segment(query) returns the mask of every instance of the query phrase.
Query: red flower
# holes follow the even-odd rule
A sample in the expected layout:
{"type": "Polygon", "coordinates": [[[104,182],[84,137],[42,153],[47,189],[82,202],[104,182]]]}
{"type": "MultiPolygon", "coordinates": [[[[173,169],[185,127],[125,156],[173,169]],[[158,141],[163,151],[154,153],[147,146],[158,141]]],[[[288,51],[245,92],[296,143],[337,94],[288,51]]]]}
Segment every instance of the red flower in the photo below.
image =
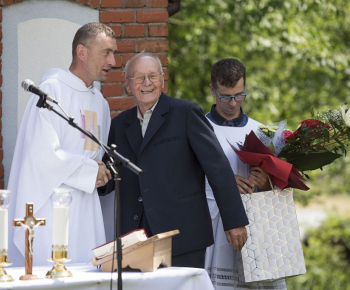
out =
{"type": "Polygon", "coordinates": [[[286,141],[289,139],[294,138],[299,136],[297,136],[302,130],[305,132],[304,130],[310,130],[314,129],[313,132],[315,132],[311,135],[309,135],[309,138],[316,138],[319,134],[323,134],[323,128],[325,128],[328,130],[332,129],[331,128],[328,124],[324,123],[321,121],[314,119],[309,119],[302,121],[299,125],[297,129],[294,133],[287,135],[287,138],[284,134],[284,137],[286,141]]]}
{"type": "Polygon", "coordinates": [[[302,121],[299,126],[298,128],[302,126],[303,125],[305,125],[305,127],[317,128],[318,126],[323,125],[324,128],[330,129],[331,127],[327,124],[326,124],[321,121],[314,119],[309,119],[302,121]]]}
{"type": "Polygon", "coordinates": [[[282,133],[283,139],[284,137],[285,143],[286,143],[288,139],[292,137],[293,134],[291,130],[284,130],[282,133]]]}

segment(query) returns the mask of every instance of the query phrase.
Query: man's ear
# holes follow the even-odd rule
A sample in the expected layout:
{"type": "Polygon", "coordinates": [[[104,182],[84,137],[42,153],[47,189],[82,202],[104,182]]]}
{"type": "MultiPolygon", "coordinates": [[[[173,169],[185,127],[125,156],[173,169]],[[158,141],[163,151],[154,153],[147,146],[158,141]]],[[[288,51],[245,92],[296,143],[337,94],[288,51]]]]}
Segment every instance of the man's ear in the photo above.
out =
{"type": "Polygon", "coordinates": [[[124,81],[125,88],[128,95],[131,95],[132,93],[131,88],[130,90],[129,80],[125,78],[124,81]]]}
{"type": "Polygon", "coordinates": [[[216,95],[214,89],[211,83],[209,85],[211,92],[215,97],[216,95]]]}
{"type": "Polygon", "coordinates": [[[87,48],[81,44],[79,44],[76,49],[76,53],[78,58],[83,61],[84,60],[86,59],[87,52],[87,48]]]}

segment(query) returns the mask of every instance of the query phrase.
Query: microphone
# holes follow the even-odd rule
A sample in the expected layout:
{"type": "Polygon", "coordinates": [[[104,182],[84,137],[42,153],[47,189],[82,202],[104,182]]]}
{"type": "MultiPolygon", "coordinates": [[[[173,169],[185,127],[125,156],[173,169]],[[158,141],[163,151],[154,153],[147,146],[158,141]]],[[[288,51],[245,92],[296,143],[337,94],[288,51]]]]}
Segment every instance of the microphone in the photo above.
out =
{"type": "Polygon", "coordinates": [[[57,104],[59,103],[48,94],[42,91],[39,87],[35,86],[34,82],[28,79],[25,79],[22,83],[22,87],[24,91],[28,91],[33,93],[34,94],[41,96],[53,103],[57,104]]]}

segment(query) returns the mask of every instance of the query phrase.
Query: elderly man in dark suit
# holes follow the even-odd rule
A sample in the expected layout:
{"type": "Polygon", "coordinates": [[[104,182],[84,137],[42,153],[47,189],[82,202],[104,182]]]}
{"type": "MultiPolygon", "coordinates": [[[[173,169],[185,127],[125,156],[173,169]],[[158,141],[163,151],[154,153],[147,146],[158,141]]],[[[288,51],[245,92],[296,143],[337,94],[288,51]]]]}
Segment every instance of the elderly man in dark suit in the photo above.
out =
{"type": "MultiPolygon", "coordinates": [[[[221,215],[229,244],[234,246],[235,250],[240,251],[247,239],[246,226],[248,222],[231,167],[205,115],[197,104],[168,96],[162,92],[164,84],[162,65],[156,56],[141,52],[128,61],[125,68],[125,84],[128,92],[133,94],[137,106],[122,113],[112,120],[108,144],[116,144],[119,153],[141,168],[144,172],[139,177],[128,169],[122,168],[120,189],[121,199],[121,214],[122,234],[138,228],[145,228],[149,236],[179,228],[180,234],[173,237],[172,266],[196,267],[204,268],[205,248],[214,243],[211,220],[206,199],[205,186],[205,175],[206,175],[214,193],[221,215]]],[[[114,188],[113,182],[108,182],[106,191],[102,195],[111,192],[114,188]]]]}

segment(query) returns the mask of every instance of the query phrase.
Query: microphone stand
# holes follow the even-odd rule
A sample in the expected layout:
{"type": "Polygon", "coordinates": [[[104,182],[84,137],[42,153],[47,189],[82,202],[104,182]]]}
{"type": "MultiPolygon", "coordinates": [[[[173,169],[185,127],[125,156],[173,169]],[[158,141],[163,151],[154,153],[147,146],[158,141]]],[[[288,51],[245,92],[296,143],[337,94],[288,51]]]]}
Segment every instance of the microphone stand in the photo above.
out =
{"type": "MultiPolygon", "coordinates": [[[[55,113],[65,120],[73,127],[77,129],[85,135],[101,146],[109,157],[111,161],[107,163],[109,168],[113,171],[115,178],[114,177],[115,185],[115,203],[117,204],[116,211],[116,215],[115,219],[116,221],[117,235],[116,239],[117,243],[117,260],[118,282],[118,290],[122,290],[122,259],[121,232],[121,220],[120,187],[120,178],[118,174],[121,169],[121,165],[122,165],[138,175],[142,173],[141,169],[127,159],[121,155],[116,151],[116,145],[112,144],[111,148],[104,144],[99,140],[91,133],[83,129],[78,125],[74,121],[74,117],[69,117],[63,109],[59,104],[57,104],[66,116],[63,115],[54,109],[54,107],[46,103],[46,94],[38,95],[40,98],[36,105],[37,107],[41,108],[45,108],[55,113]]],[[[114,252],[113,250],[112,268],[112,272],[114,267],[113,265],[114,261],[114,252]]]]}

